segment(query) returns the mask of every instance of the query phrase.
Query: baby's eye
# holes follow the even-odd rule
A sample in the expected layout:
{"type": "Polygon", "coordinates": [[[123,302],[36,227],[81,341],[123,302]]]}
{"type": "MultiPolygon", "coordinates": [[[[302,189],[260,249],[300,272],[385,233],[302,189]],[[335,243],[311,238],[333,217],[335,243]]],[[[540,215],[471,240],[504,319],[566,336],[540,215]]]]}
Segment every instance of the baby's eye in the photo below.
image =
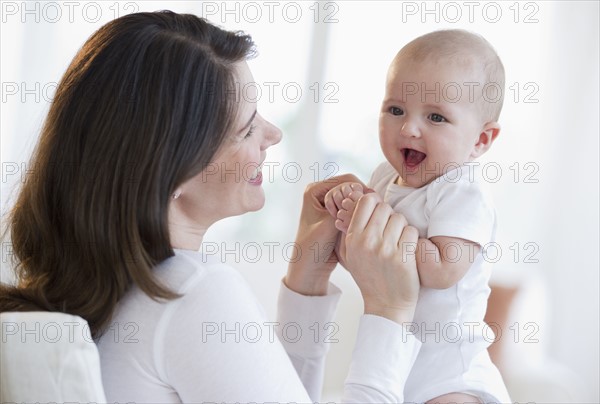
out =
{"type": "Polygon", "coordinates": [[[389,112],[393,115],[399,116],[404,114],[403,110],[401,108],[392,106],[392,107],[389,108],[389,112]]]}
{"type": "Polygon", "coordinates": [[[436,113],[433,113],[429,115],[429,119],[434,122],[438,123],[448,121],[444,117],[436,113]]]}

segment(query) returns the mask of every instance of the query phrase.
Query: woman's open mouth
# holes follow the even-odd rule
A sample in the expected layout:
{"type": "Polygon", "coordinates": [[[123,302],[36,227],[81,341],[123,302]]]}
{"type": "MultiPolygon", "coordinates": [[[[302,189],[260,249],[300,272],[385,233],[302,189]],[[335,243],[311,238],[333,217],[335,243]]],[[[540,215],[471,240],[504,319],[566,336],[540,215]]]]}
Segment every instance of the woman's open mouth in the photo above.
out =
{"type": "Polygon", "coordinates": [[[263,178],[262,173],[262,162],[261,164],[257,166],[254,170],[253,174],[248,180],[249,183],[255,185],[261,185],[262,183],[263,178]]]}

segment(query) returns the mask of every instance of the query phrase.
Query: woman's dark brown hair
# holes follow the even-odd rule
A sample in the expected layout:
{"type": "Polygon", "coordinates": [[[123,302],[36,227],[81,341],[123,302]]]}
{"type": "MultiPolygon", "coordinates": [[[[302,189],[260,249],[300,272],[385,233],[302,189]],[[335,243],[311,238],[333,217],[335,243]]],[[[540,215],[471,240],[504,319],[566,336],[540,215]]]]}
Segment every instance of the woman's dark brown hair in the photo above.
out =
{"type": "Polygon", "coordinates": [[[254,50],[250,36],[223,30],[196,16],[163,11],[132,14],[113,20],[94,33],[74,58],[59,85],[32,159],[33,173],[28,177],[8,218],[8,224],[15,260],[14,265],[18,281],[16,286],[0,285],[0,311],[58,311],[78,315],[88,321],[93,336],[99,336],[111,317],[117,302],[134,283],[154,299],[172,299],[178,296],[154,279],[151,268],[174,254],[170,244],[167,209],[171,195],[179,184],[199,173],[208,165],[230,130],[236,113],[234,64],[249,57],[254,50]]]}

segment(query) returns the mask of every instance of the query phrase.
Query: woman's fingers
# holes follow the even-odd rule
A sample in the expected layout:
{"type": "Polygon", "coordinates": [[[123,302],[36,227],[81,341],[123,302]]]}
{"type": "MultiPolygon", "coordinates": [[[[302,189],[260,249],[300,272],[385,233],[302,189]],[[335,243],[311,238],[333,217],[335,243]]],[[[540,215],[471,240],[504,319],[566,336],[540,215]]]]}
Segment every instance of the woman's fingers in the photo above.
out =
{"type": "Polygon", "coordinates": [[[369,194],[364,196],[358,200],[352,219],[348,228],[348,234],[359,233],[363,231],[369,222],[373,213],[378,202],[376,199],[369,194]]]}
{"type": "Polygon", "coordinates": [[[419,234],[416,229],[408,225],[405,217],[393,211],[391,207],[372,194],[366,194],[359,200],[346,237],[346,250],[344,255],[345,266],[352,275],[363,295],[365,306],[365,313],[379,315],[400,323],[412,320],[419,291],[419,281],[415,258],[416,242],[419,234]]]}
{"type": "Polygon", "coordinates": [[[386,227],[389,221],[390,217],[394,212],[390,205],[384,202],[379,202],[376,207],[366,227],[364,232],[367,237],[373,237],[382,238],[386,227]]]}
{"type": "MultiPolygon", "coordinates": [[[[405,225],[404,229],[401,235],[400,242],[403,243],[412,243],[416,244],[418,240],[419,236],[418,230],[414,227],[409,225],[405,225]]],[[[406,223],[406,219],[404,219],[405,221],[406,223]]]]}
{"type": "Polygon", "coordinates": [[[403,232],[407,225],[407,222],[403,214],[393,213],[390,216],[383,233],[383,241],[388,249],[396,249],[400,242],[401,236],[403,232]]]}
{"type": "Polygon", "coordinates": [[[377,198],[375,193],[370,193],[362,196],[357,203],[355,211],[350,223],[348,230],[348,234],[357,233],[362,233],[366,227],[369,222],[374,211],[379,203],[379,199],[377,198]]]}
{"type": "Polygon", "coordinates": [[[401,234],[398,244],[401,249],[402,255],[403,255],[402,259],[407,260],[409,256],[413,256],[413,260],[415,259],[416,249],[419,236],[418,230],[414,227],[409,225],[405,225],[401,234]]]}
{"type": "Polygon", "coordinates": [[[335,247],[335,252],[337,256],[339,262],[345,269],[346,265],[345,261],[346,257],[346,250],[345,235],[339,232],[335,247]]]}
{"type": "Polygon", "coordinates": [[[399,246],[402,256],[400,261],[404,264],[400,269],[402,272],[402,277],[403,281],[402,290],[403,298],[406,304],[415,306],[417,302],[420,287],[420,283],[416,260],[416,248],[419,236],[418,230],[412,226],[405,226],[400,237],[399,246]]]}

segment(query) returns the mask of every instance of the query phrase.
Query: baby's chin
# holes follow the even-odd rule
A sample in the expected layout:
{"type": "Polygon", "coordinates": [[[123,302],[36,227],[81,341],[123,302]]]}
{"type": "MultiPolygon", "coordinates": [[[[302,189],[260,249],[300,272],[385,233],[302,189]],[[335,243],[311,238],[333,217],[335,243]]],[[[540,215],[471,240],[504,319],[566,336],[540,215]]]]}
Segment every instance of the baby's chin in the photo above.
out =
{"type": "Polygon", "coordinates": [[[419,188],[425,185],[427,185],[421,181],[419,180],[421,179],[413,174],[407,174],[400,172],[400,173],[395,183],[398,185],[406,187],[415,188],[419,188]]]}
{"type": "Polygon", "coordinates": [[[399,176],[395,184],[412,188],[421,188],[429,184],[434,181],[441,176],[439,173],[434,173],[434,170],[427,171],[423,166],[415,172],[407,172],[403,170],[399,170],[399,176]]]}

